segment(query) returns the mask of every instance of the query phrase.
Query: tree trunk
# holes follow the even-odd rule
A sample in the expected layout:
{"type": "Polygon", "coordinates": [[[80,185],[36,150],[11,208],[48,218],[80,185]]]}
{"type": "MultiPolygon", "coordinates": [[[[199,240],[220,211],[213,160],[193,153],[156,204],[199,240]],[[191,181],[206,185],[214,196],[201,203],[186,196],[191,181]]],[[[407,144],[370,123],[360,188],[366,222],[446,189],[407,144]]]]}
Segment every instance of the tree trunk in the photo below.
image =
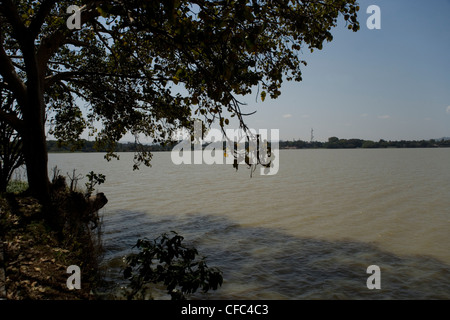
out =
{"type": "Polygon", "coordinates": [[[34,60],[27,67],[27,74],[28,78],[27,85],[27,95],[26,104],[22,109],[22,116],[24,123],[24,129],[22,133],[23,150],[27,171],[29,187],[32,196],[36,197],[44,207],[44,211],[47,212],[50,206],[50,186],[48,174],[48,155],[47,151],[45,127],[46,116],[45,112],[46,108],[44,97],[44,80],[42,74],[37,71],[37,64],[33,56],[28,60],[34,60]]]}
{"type": "MultiPolygon", "coordinates": [[[[45,127],[43,123],[39,121],[37,115],[24,115],[23,116],[26,128],[22,135],[23,151],[25,159],[30,194],[37,198],[44,207],[44,211],[47,211],[50,205],[49,179],[48,176],[48,158],[46,142],[45,127]]],[[[38,106],[33,106],[38,110],[38,106]]]]}
{"type": "Polygon", "coordinates": [[[23,142],[23,151],[24,153],[28,179],[29,188],[31,195],[37,198],[43,206],[47,209],[50,204],[48,169],[48,156],[47,151],[45,129],[41,127],[31,123],[27,125],[26,133],[22,136],[23,142]]]}
{"type": "Polygon", "coordinates": [[[45,68],[40,69],[35,52],[34,38],[28,37],[22,43],[21,48],[23,52],[27,79],[26,85],[27,89],[25,103],[21,105],[22,117],[24,123],[24,127],[21,133],[23,145],[23,150],[27,172],[29,188],[31,195],[37,198],[44,207],[44,214],[49,213],[50,203],[50,185],[48,175],[48,158],[46,142],[45,124],[46,120],[46,108],[44,96],[45,68]]]}

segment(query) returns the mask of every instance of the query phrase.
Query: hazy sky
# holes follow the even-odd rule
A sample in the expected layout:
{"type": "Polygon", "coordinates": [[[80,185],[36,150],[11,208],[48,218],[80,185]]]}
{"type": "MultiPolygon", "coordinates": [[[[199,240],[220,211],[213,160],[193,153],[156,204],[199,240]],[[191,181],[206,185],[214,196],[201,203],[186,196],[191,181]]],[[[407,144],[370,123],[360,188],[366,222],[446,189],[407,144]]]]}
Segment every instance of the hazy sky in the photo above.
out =
{"type": "Polygon", "coordinates": [[[399,0],[369,1],[361,0],[359,18],[361,30],[355,33],[346,29],[343,22],[332,31],[334,38],[332,42],[326,43],[322,51],[303,52],[309,66],[303,68],[303,82],[284,82],[281,96],[275,100],[256,101],[256,93],[245,98],[249,111],[257,110],[256,114],[246,119],[250,127],[256,129],[279,129],[281,140],[296,139],[309,140],[312,127],[316,141],[323,141],[332,136],[343,138],[358,138],[376,140],[427,139],[450,136],[450,0],[423,1],[413,0],[399,0]],[[365,24],[370,15],[365,12],[370,5],[378,5],[381,10],[381,30],[369,30],[365,24]]]}

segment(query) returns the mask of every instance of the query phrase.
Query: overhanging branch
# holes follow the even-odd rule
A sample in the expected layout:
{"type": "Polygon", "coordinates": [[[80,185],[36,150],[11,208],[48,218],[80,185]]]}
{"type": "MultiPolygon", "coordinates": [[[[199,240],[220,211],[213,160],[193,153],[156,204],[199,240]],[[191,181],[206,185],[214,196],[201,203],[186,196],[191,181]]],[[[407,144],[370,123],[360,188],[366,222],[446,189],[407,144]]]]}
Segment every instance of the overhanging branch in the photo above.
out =
{"type": "MultiPolygon", "coordinates": [[[[69,30],[65,24],[62,25],[55,31],[53,33],[42,39],[41,43],[38,48],[36,53],[39,66],[40,70],[44,70],[48,62],[51,57],[59,48],[65,44],[69,44],[75,40],[69,38],[76,30],[69,30]]],[[[105,1],[91,1],[83,7],[81,17],[81,23],[82,25],[91,20],[99,16],[101,14],[95,9],[99,5],[105,1]]]]}

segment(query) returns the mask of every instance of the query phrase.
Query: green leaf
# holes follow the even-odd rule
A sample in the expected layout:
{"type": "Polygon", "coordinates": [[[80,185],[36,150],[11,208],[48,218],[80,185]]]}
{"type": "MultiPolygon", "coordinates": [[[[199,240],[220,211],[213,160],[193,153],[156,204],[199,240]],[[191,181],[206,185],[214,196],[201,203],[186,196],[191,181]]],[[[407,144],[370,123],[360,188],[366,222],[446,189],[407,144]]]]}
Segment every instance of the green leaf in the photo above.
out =
{"type": "Polygon", "coordinates": [[[267,92],[263,91],[261,93],[261,99],[264,103],[266,97],[266,93],[267,92]]]}
{"type": "Polygon", "coordinates": [[[104,11],[101,7],[98,7],[96,8],[100,15],[104,18],[106,18],[108,15],[108,13],[104,11]]]}

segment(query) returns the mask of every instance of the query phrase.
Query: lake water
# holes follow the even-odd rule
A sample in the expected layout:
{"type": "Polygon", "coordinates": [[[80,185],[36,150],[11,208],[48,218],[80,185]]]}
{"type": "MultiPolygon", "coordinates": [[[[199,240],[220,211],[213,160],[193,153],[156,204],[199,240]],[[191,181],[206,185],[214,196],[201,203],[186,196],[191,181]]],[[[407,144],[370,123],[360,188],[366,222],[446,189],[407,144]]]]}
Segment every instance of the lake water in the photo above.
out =
{"type": "MultiPolygon", "coordinates": [[[[132,171],[133,153],[121,153],[119,161],[107,162],[100,153],[49,154],[49,169],[57,165],[62,173],[70,172],[75,168],[84,175],[92,170],[106,175],[106,182],[97,189],[105,193],[110,201],[102,211],[107,275],[110,280],[120,282],[120,269],[122,257],[130,252],[137,239],[145,237],[153,239],[162,233],[173,230],[184,236],[186,242],[195,246],[201,254],[207,256],[208,265],[219,267],[224,273],[224,285],[216,291],[193,297],[200,299],[450,299],[450,149],[359,149],[355,150],[280,150],[280,170],[273,176],[250,175],[250,171],[242,165],[237,172],[230,165],[173,165],[168,152],[154,153],[153,168],[142,167],[139,171],[132,171]],[[381,290],[369,290],[365,284],[369,276],[366,272],[369,265],[378,265],[381,271],[381,290]]],[[[83,186],[87,179],[78,184],[83,186]]]]}

